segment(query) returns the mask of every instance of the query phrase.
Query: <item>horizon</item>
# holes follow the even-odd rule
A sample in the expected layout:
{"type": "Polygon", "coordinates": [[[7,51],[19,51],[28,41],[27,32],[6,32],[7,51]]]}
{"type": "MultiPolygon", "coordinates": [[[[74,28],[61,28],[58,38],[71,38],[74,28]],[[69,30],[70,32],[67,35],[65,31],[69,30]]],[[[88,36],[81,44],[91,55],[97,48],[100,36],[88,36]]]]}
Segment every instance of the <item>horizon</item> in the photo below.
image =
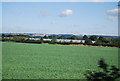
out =
{"type": "Polygon", "coordinates": [[[17,33],[13,32],[4,32],[0,33],[1,34],[38,34],[42,35],[40,34],[49,35],[53,35],[51,34],[60,35],[60,34],[67,35],[83,35],[81,36],[86,35],[91,35],[104,36],[120,36],[118,35],[113,35],[101,34],[79,34],[81,33],[77,34],[67,33],[42,33],[30,32],[15,32],[17,33]]]}

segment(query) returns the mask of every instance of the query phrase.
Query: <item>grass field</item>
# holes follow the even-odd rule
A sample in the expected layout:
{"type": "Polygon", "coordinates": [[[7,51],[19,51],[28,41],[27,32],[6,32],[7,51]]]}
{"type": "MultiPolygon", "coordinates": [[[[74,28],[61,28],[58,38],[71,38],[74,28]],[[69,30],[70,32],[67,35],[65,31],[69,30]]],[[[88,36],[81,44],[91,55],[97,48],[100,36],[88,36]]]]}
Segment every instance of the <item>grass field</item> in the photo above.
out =
{"type": "Polygon", "coordinates": [[[85,78],[83,74],[84,74],[86,70],[98,70],[97,65],[97,63],[100,58],[104,58],[107,63],[111,65],[118,65],[118,48],[102,47],[98,47],[80,46],[72,46],[56,45],[38,44],[34,44],[16,43],[10,43],[4,42],[3,44],[2,42],[3,50],[2,56],[3,70],[2,68],[3,74],[3,79],[44,79],[81,79],[85,78]]]}

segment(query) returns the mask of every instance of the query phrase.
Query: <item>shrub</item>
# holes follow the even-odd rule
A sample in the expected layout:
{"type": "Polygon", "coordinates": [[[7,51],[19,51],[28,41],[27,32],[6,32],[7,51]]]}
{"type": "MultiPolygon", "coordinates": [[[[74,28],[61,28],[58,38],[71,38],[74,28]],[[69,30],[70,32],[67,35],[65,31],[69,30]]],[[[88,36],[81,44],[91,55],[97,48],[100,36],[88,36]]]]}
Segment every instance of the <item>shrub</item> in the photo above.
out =
{"type": "Polygon", "coordinates": [[[97,66],[103,70],[98,72],[92,71],[87,71],[85,75],[88,81],[115,81],[120,78],[120,70],[115,66],[110,66],[104,62],[104,59],[101,59],[99,62],[99,66],[97,66]]]}

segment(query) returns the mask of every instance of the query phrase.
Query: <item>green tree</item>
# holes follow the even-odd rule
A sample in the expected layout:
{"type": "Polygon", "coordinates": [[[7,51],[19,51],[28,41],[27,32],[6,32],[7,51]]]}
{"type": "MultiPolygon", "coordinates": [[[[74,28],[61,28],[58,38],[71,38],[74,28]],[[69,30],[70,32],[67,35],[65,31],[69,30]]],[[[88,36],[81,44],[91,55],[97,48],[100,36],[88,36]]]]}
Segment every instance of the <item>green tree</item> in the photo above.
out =
{"type": "Polygon", "coordinates": [[[47,40],[48,36],[46,35],[42,38],[46,38],[47,40]]]}
{"type": "Polygon", "coordinates": [[[13,40],[17,42],[22,42],[26,40],[28,38],[24,37],[17,36],[13,37],[13,40]]]}
{"type": "Polygon", "coordinates": [[[104,37],[101,36],[97,39],[100,40],[102,40],[100,41],[104,40],[104,37]]]}
{"type": "Polygon", "coordinates": [[[85,43],[83,44],[87,45],[91,45],[92,44],[92,40],[90,39],[85,39],[85,43]]]}
{"type": "Polygon", "coordinates": [[[102,42],[105,43],[110,43],[110,40],[108,39],[103,39],[102,42]]]}
{"type": "Polygon", "coordinates": [[[4,34],[2,34],[2,38],[3,38],[7,35],[4,34]]]}
{"type": "Polygon", "coordinates": [[[111,39],[111,45],[118,47],[120,47],[120,39],[111,39]]]}
{"type": "Polygon", "coordinates": [[[48,36],[49,39],[58,38],[55,36],[49,35],[51,36],[48,36]]]}
{"type": "Polygon", "coordinates": [[[52,36],[48,36],[49,39],[52,39],[54,37],[52,36]]]}
{"type": "Polygon", "coordinates": [[[95,35],[94,35],[90,36],[89,40],[90,39],[94,41],[95,41],[99,38],[95,35]]]}
{"type": "Polygon", "coordinates": [[[9,37],[17,36],[22,37],[31,37],[28,35],[23,34],[20,34],[16,35],[9,35],[9,37]]]}
{"type": "Polygon", "coordinates": [[[102,41],[101,40],[97,40],[94,44],[94,45],[98,46],[102,45],[102,41]]]}
{"type": "Polygon", "coordinates": [[[71,39],[69,43],[72,44],[73,42],[71,39]]]}
{"type": "Polygon", "coordinates": [[[72,36],[67,38],[68,39],[76,39],[74,40],[79,39],[77,36],[73,35],[72,36]]]}
{"type": "Polygon", "coordinates": [[[86,39],[88,39],[88,37],[89,36],[85,35],[83,37],[84,41],[86,39]]]}
{"type": "Polygon", "coordinates": [[[43,43],[43,37],[41,37],[40,40],[41,43],[43,43]]]}
{"type": "Polygon", "coordinates": [[[65,39],[67,38],[63,36],[59,36],[61,37],[58,37],[58,39],[65,39]]]}
{"type": "Polygon", "coordinates": [[[109,39],[105,39],[105,38],[101,36],[97,39],[100,40],[104,43],[110,43],[110,40],[109,39]]]}
{"type": "Polygon", "coordinates": [[[56,44],[57,42],[57,38],[53,36],[51,42],[49,43],[53,44],[56,44]]]}

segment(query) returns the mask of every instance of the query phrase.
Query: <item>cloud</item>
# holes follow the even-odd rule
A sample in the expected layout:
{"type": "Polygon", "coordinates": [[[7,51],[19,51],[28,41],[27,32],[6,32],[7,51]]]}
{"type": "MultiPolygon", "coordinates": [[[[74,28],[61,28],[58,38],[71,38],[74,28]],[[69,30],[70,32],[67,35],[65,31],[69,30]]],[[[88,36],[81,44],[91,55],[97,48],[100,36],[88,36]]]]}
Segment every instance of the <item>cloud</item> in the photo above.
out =
{"type": "Polygon", "coordinates": [[[73,11],[71,9],[67,9],[67,10],[62,11],[59,16],[61,17],[65,17],[73,14],[73,11]]]}
{"type": "Polygon", "coordinates": [[[105,2],[107,0],[90,0],[88,1],[97,2],[105,2]]]}
{"type": "Polygon", "coordinates": [[[108,10],[107,13],[111,15],[118,15],[118,13],[120,10],[120,9],[116,8],[117,9],[108,10]]]}
{"type": "Polygon", "coordinates": [[[120,13],[120,9],[118,8],[114,8],[116,9],[107,10],[107,15],[106,15],[108,19],[113,20],[117,20],[118,19],[118,15],[120,15],[119,11],[120,13]]]}

